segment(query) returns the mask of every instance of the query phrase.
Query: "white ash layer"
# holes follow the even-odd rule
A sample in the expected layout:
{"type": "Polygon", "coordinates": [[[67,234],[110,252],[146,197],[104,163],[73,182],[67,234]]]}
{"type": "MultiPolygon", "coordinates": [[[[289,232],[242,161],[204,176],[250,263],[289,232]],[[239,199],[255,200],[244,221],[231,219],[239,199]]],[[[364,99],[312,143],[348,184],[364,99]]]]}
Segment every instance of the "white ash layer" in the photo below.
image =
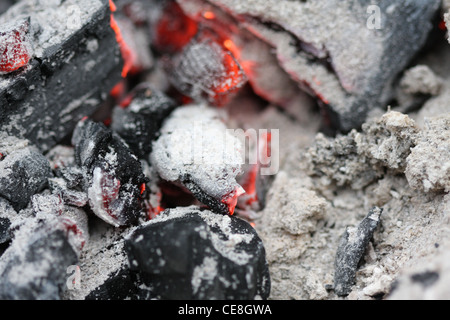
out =
{"type": "Polygon", "coordinates": [[[150,157],[150,161],[162,179],[174,182],[188,179],[192,181],[208,194],[215,198],[220,199],[234,191],[241,188],[236,181],[236,177],[242,172],[243,156],[243,147],[241,141],[228,131],[218,111],[203,104],[199,105],[190,105],[176,109],[163,125],[159,139],[153,143],[153,151],[150,157]]]}

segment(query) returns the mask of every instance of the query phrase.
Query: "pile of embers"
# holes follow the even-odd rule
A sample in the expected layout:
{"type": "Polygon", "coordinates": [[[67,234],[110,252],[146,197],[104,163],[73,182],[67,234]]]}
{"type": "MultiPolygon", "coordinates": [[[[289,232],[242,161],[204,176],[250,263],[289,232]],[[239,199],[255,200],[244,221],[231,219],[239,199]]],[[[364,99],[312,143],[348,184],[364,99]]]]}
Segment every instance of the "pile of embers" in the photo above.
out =
{"type": "MultiPolygon", "coordinates": [[[[358,17],[366,1],[355,1],[354,5],[301,2],[296,12],[282,6],[272,14],[264,11],[263,1],[255,1],[254,9],[235,1],[184,0],[180,1],[96,1],[24,0],[16,3],[0,17],[0,216],[0,299],[268,299],[270,292],[270,277],[263,243],[251,225],[255,212],[262,209],[271,178],[259,174],[268,161],[258,161],[247,166],[244,141],[227,131],[226,116],[230,103],[251,99],[257,110],[267,102],[283,107],[291,115],[302,119],[318,103],[327,129],[347,131],[362,124],[370,110],[392,98],[392,84],[397,75],[424,44],[440,2],[404,4],[411,21],[405,26],[399,9],[389,6],[389,27],[376,32],[377,41],[368,47],[362,42],[350,53],[341,36],[350,33],[361,41],[369,35],[358,17]],[[308,29],[302,25],[316,14],[331,14],[339,11],[344,17],[338,28],[327,28],[336,20],[317,21],[308,29]],[[337,36],[320,36],[325,28],[337,36]],[[372,55],[385,58],[372,63],[372,55]],[[299,15],[293,22],[288,12],[299,15]],[[419,30],[412,28],[416,23],[422,26],[419,30]]],[[[356,266],[377,224],[380,211],[375,208],[357,230],[365,235],[358,243],[342,243],[338,258],[345,264],[356,266]]],[[[272,150],[270,132],[249,142],[249,150],[256,151],[259,159],[268,158],[272,150]]],[[[346,291],[355,279],[347,270],[337,268],[341,274],[335,290],[346,291]]],[[[11,0],[1,6],[9,7],[11,0]]]]}

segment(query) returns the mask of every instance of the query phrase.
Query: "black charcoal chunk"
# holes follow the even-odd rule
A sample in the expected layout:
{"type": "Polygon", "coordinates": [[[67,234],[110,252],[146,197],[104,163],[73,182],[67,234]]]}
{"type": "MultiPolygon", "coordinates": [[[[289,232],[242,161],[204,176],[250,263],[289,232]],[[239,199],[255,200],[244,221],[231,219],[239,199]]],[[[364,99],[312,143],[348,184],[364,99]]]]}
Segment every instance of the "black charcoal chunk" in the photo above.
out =
{"type": "Polygon", "coordinates": [[[77,263],[77,255],[74,249],[70,243],[66,232],[53,223],[45,219],[37,218],[20,227],[11,245],[0,258],[0,277],[2,280],[0,283],[0,299],[5,300],[59,300],[64,290],[67,277],[66,271],[68,267],[77,263]]]}
{"type": "Polygon", "coordinates": [[[133,299],[137,299],[137,294],[138,290],[136,285],[138,282],[136,275],[131,272],[127,266],[123,267],[125,268],[120,269],[114,273],[109,275],[107,279],[103,283],[97,287],[85,297],[85,300],[116,300],[133,299]]]}
{"type": "Polygon", "coordinates": [[[334,290],[338,296],[346,296],[351,292],[352,288],[356,281],[356,272],[360,261],[363,256],[377,226],[378,226],[380,220],[380,216],[383,210],[375,206],[356,228],[347,228],[345,232],[342,236],[337,250],[335,262],[334,290]]]}
{"type": "Polygon", "coordinates": [[[0,196],[9,201],[16,211],[26,207],[32,195],[42,190],[48,184],[48,179],[52,174],[48,160],[42,155],[36,147],[28,145],[28,141],[2,136],[0,135],[1,139],[6,139],[0,142],[0,151],[2,155],[0,162],[0,196]],[[14,141],[18,144],[13,147],[5,141],[14,141]]]}
{"type": "Polygon", "coordinates": [[[163,299],[231,299],[236,300],[243,299],[268,298],[270,291],[270,278],[263,243],[252,227],[245,221],[233,216],[216,214],[210,211],[200,211],[196,206],[166,210],[156,218],[134,230],[125,240],[125,249],[127,253],[131,270],[139,273],[145,285],[149,287],[153,294],[163,299]]]}
{"type": "Polygon", "coordinates": [[[90,207],[97,216],[116,227],[135,223],[139,217],[142,211],[141,195],[142,185],[148,181],[143,172],[140,162],[120,137],[102,124],[85,119],[79,122],[73,134],[72,141],[75,147],[75,160],[77,165],[86,171],[86,186],[90,207]]]}
{"type": "Polygon", "coordinates": [[[127,101],[126,105],[116,106],[113,111],[111,129],[117,133],[123,138],[135,155],[141,158],[146,158],[152,149],[152,142],[157,136],[164,120],[176,107],[175,102],[164,94],[147,83],[143,83],[133,90],[133,91],[125,101],[127,101]]]}
{"type": "Polygon", "coordinates": [[[44,1],[24,1],[19,1],[0,17],[0,25],[16,19],[30,17],[30,28],[29,35],[34,48],[34,53],[27,65],[15,72],[0,76],[0,126],[9,133],[29,139],[42,151],[47,151],[72,132],[77,122],[84,116],[93,114],[97,108],[107,97],[113,86],[120,81],[123,62],[121,58],[119,46],[116,40],[116,36],[110,25],[111,14],[108,1],[73,0],[62,1],[56,5],[49,5],[44,1]]]}
{"type": "Polygon", "coordinates": [[[214,212],[222,214],[229,214],[230,212],[229,208],[226,203],[223,202],[219,199],[213,197],[209,195],[199,187],[196,183],[192,181],[188,178],[182,180],[183,185],[189,190],[196,199],[210,208],[214,212]]]}

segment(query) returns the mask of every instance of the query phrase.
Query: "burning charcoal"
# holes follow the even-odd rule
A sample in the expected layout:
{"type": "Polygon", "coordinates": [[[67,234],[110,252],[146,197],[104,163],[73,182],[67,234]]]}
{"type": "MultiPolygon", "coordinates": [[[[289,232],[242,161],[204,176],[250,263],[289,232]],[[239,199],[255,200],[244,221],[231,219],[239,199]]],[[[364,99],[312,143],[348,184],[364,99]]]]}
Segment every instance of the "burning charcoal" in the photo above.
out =
{"type": "Polygon", "coordinates": [[[202,105],[192,105],[179,108],[172,113],[163,126],[159,139],[154,143],[150,161],[162,179],[174,182],[179,182],[190,190],[198,200],[211,208],[214,212],[233,215],[238,197],[245,192],[236,181],[236,177],[240,173],[243,160],[242,152],[243,148],[241,141],[235,136],[228,132],[217,111],[202,105]]]}
{"type": "Polygon", "coordinates": [[[90,206],[94,213],[103,220],[117,227],[134,223],[139,217],[141,213],[141,194],[147,180],[142,171],[141,164],[137,158],[132,154],[123,140],[102,124],[85,119],[79,122],[73,134],[72,141],[75,147],[75,163],[86,171],[87,192],[90,206]]]}
{"type": "Polygon", "coordinates": [[[247,222],[235,217],[225,216],[208,211],[200,211],[196,206],[167,210],[151,221],[139,227],[126,237],[125,246],[131,270],[139,272],[144,282],[154,294],[163,299],[253,299],[258,298],[267,299],[270,291],[270,278],[263,244],[253,228],[247,222]]]}
{"type": "Polygon", "coordinates": [[[28,141],[0,134],[0,152],[2,156],[0,162],[0,195],[11,203],[15,210],[19,210],[26,207],[32,195],[42,190],[47,185],[48,179],[51,175],[51,171],[48,160],[33,146],[29,145],[28,141]]]}
{"type": "MultiPolygon", "coordinates": [[[[29,59],[28,64],[17,72],[0,76],[0,126],[9,133],[29,139],[43,152],[47,151],[72,132],[78,120],[87,115],[91,115],[106,97],[112,88],[121,78],[122,61],[115,34],[110,25],[110,12],[108,1],[74,0],[58,1],[58,5],[50,5],[45,1],[23,0],[18,2],[0,17],[0,25],[21,19],[30,17],[29,36],[35,52],[29,57],[23,56],[23,50],[16,51],[20,59],[14,61],[13,66],[7,66],[7,69],[14,69],[29,59]]],[[[3,36],[0,36],[0,47],[4,44],[3,36]]],[[[0,34],[5,31],[0,26],[0,34]]],[[[0,56],[4,55],[0,48],[0,56]]]]}
{"type": "Polygon", "coordinates": [[[223,105],[229,100],[230,96],[243,86],[247,80],[246,76],[242,68],[238,62],[230,52],[226,50],[214,40],[207,37],[201,40],[203,34],[199,34],[199,39],[195,38],[187,45],[183,51],[175,60],[173,69],[170,76],[172,84],[182,93],[196,100],[206,100],[210,103],[219,106],[223,105]]]}
{"type": "Polygon", "coordinates": [[[357,228],[347,228],[341,239],[337,250],[335,262],[334,290],[338,296],[346,296],[351,292],[352,288],[356,281],[356,273],[358,266],[358,264],[363,256],[367,247],[380,220],[380,216],[383,210],[375,206],[362,221],[357,228]]]}
{"type": "Polygon", "coordinates": [[[161,92],[157,90],[147,83],[143,83],[136,88],[122,104],[114,108],[112,118],[111,129],[122,137],[135,155],[141,158],[147,157],[152,148],[152,143],[155,139],[162,125],[163,120],[174,110],[176,106],[174,101],[161,92]]]}
{"type": "Polygon", "coordinates": [[[114,15],[117,17],[112,19],[112,24],[117,26],[118,30],[120,30],[121,39],[119,43],[121,46],[121,51],[122,55],[125,59],[124,69],[122,71],[122,76],[125,77],[128,75],[135,75],[139,73],[150,69],[153,65],[153,57],[150,48],[150,44],[146,34],[141,29],[137,29],[129,19],[120,15],[114,15]]]}
{"type": "Polygon", "coordinates": [[[180,52],[191,40],[198,33],[198,27],[197,23],[183,12],[176,1],[166,1],[165,3],[156,5],[160,11],[157,20],[152,23],[154,24],[153,29],[154,29],[152,43],[159,52],[164,53],[173,53],[180,52]]]}
{"type": "Polygon", "coordinates": [[[77,264],[77,253],[70,243],[70,239],[64,227],[57,217],[52,215],[39,214],[34,218],[27,220],[16,233],[11,245],[0,258],[0,298],[7,300],[32,300],[36,299],[47,300],[53,300],[60,299],[67,277],[66,271],[69,266],[77,264]]]}
{"type": "Polygon", "coordinates": [[[31,58],[32,52],[32,48],[28,34],[29,30],[30,22],[29,18],[20,22],[15,22],[5,25],[0,25],[0,75],[10,73],[28,64],[31,58]]]}
{"type": "MultiPolygon", "coordinates": [[[[229,14],[238,21],[236,30],[243,28],[270,44],[279,64],[299,85],[302,89],[310,93],[318,99],[326,115],[325,119],[338,130],[347,131],[360,126],[364,122],[369,111],[378,108],[385,108],[394,95],[394,84],[398,75],[411,61],[424,45],[432,28],[432,21],[440,6],[441,0],[419,1],[380,1],[374,6],[367,0],[342,1],[338,0],[294,1],[284,1],[282,6],[275,0],[238,1],[234,0],[178,0],[181,6],[193,19],[195,13],[211,5],[218,7],[229,14]],[[193,5],[202,9],[193,10],[193,5]]],[[[216,28],[221,28],[220,20],[216,28]]]]}

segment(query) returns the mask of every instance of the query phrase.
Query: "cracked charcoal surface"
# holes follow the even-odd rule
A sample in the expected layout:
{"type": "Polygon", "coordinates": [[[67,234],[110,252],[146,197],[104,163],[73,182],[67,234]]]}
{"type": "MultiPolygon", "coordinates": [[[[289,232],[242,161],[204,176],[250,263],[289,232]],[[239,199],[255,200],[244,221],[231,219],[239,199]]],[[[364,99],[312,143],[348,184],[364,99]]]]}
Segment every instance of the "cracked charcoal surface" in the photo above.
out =
{"type": "Polygon", "coordinates": [[[147,158],[152,149],[152,143],[156,138],[162,125],[164,119],[175,109],[176,105],[174,101],[148,83],[143,83],[130,93],[131,102],[126,107],[116,106],[113,111],[111,129],[117,133],[123,138],[135,155],[141,158],[147,158]]]}
{"type": "Polygon", "coordinates": [[[37,148],[31,145],[28,141],[9,136],[2,133],[1,136],[0,148],[3,158],[0,162],[0,196],[8,200],[15,209],[19,210],[26,207],[32,195],[42,190],[47,185],[48,181],[52,174],[50,168],[48,160],[41,154],[37,148]]]}
{"type": "Polygon", "coordinates": [[[252,227],[246,222],[236,217],[225,216],[207,211],[201,211],[196,207],[189,207],[167,210],[156,218],[134,230],[126,239],[125,245],[131,269],[140,273],[144,282],[150,289],[152,293],[164,299],[253,299],[258,297],[266,299],[270,291],[270,278],[262,242],[252,227]]]}
{"type": "Polygon", "coordinates": [[[90,207],[97,216],[116,227],[135,223],[141,214],[140,188],[142,184],[148,182],[142,171],[141,164],[121,138],[103,125],[89,120],[79,121],[71,140],[75,147],[75,160],[77,165],[86,170],[86,184],[90,207]]]}
{"type": "Polygon", "coordinates": [[[352,287],[356,282],[356,272],[360,261],[364,254],[376,228],[378,225],[380,220],[380,216],[383,210],[379,208],[373,208],[362,222],[355,228],[347,228],[340,241],[336,254],[335,267],[334,290],[338,296],[347,296],[351,291],[352,287]]]}

